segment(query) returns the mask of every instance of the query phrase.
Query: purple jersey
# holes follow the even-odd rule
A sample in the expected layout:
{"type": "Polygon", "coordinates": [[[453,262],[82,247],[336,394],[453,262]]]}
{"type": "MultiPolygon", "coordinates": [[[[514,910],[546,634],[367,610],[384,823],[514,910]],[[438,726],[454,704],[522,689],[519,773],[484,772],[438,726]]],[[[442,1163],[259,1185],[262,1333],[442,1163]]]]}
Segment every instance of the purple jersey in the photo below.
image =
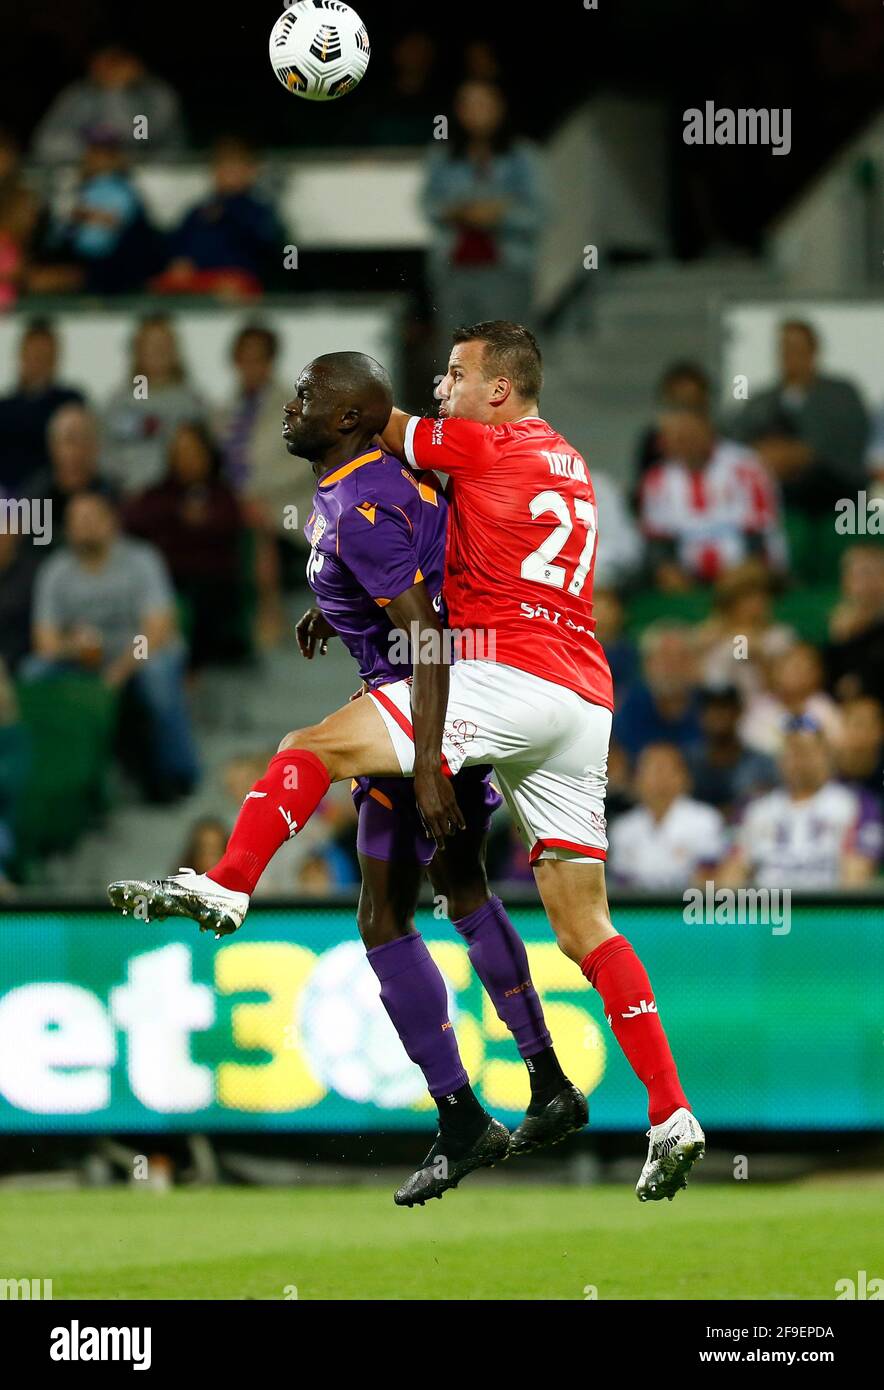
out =
{"type": "Polygon", "coordinates": [[[396,660],[390,645],[391,624],[384,610],[391,601],[423,579],[436,609],[440,611],[444,568],[447,504],[434,475],[416,473],[380,449],[375,449],[320,477],[305,534],[311,547],[306,573],[320,610],[354,656],[362,679],[372,688],[410,675],[410,667],[396,660]]]}

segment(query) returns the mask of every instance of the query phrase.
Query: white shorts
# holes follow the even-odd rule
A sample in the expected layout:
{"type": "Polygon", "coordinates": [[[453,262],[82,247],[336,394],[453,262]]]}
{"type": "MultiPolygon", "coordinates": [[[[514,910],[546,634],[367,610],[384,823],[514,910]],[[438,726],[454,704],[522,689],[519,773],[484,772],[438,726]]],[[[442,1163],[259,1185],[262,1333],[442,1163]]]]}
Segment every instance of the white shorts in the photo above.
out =
{"type": "MultiPolygon", "coordinates": [[[[612,714],[607,708],[587,702],[573,691],[514,667],[482,660],[460,660],[452,666],[442,749],[444,766],[454,775],[462,766],[490,763],[533,863],[544,857],[604,861],[607,845],[604,805],[612,714]]],[[[413,776],[414,758],[410,680],[400,680],[369,692],[383,719],[395,749],[403,776],[413,776]]]]}

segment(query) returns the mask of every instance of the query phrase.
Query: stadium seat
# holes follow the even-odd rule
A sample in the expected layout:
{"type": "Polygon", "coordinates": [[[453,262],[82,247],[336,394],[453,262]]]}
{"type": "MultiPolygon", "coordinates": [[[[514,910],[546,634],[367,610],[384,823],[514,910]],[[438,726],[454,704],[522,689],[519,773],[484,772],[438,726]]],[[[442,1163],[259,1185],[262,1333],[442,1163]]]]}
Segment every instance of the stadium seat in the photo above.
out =
{"type": "Polygon", "coordinates": [[[778,598],[774,607],[775,616],[780,621],[793,627],[804,640],[823,646],[828,641],[828,621],[838,598],[838,590],[835,584],[818,585],[789,591],[778,598]]]}
{"type": "Polygon", "coordinates": [[[701,622],[709,616],[712,606],[711,591],[697,589],[689,592],[672,594],[653,590],[644,591],[630,596],[627,607],[627,628],[632,635],[637,635],[652,623],[662,620],[692,624],[701,622]]]}
{"type": "Polygon", "coordinates": [[[30,731],[33,750],[30,778],[24,794],[17,829],[20,867],[26,878],[40,857],[71,847],[92,818],[106,809],[108,800],[106,778],[117,715],[118,695],[97,678],[83,675],[62,675],[16,685],[22,720],[30,731]]]}

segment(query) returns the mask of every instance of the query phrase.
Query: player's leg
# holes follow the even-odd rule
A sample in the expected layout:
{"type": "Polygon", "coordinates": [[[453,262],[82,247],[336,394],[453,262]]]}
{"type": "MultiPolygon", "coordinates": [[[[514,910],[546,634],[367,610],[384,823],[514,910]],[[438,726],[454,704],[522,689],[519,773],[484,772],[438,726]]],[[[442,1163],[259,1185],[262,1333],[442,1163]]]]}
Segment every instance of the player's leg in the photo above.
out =
{"type": "MultiPolygon", "coordinates": [[[[652,1117],[649,1156],[636,1191],[642,1199],[674,1195],[690,1165],[703,1153],[703,1135],[684,1098],[646,974],[631,945],[616,933],[608,912],[601,865],[606,855],[604,804],[611,712],[580,699],[574,692],[517,669],[486,661],[459,661],[452,669],[442,751],[453,769],[490,761],[531,853],[532,863],[563,860],[563,869],[541,870],[540,888],[562,950],[579,965],[606,1002],[606,1015],[629,1061],[648,1089],[652,1117]],[[623,1002],[620,1019],[607,1000],[623,1002]],[[672,1105],[667,1119],[658,1116],[672,1105]]],[[[410,730],[407,684],[399,683],[387,688],[381,711],[404,774],[412,771],[414,751],[410,730]]]]}
{"type": "Polygon", "coordinates": [[[432,842],[420,833],[411,785],[405,781],[366,779],[353,792],[358,806],[357,843],[362,880],[357,922],[369,962],[379,981],[381,1000],[410,1059],[420,1067],[439,1114],[439,1128],[432,1147],[420,1166],[395,1193],[396,1204],[412,1206],[441,1195],[477,1167],[492,1165],[507,1155],[509,1136],[504,1126],[490,1116],[473,1092],[461,1060],[454,1029],[448,1016],[448,997],[444,978],[415,926],[414,917],[424,866],[433,851],[432,842]]]}
{"type": "Polygon", "coordinates": [[[630,942],[616,931],[610,918],[602,862],[581,862],[560,858],[546,858],[535,863],[535,874],[541,896],[561,950],[578,966],[590,985],[600,994],[608,1023],[631,1067],[648,1091],[650,1151],[635,1191],[641,1200],[671,1199],[685,1185],[688,1171],[705,1150],[705,1138],[684,1094],[648,974],[630,942]]]}
{"type": "Polygon", "coordinates": [[[630,1065],[647,1090],[651,1131],[650,1156],[636,1190],[643,1200],[670,1196],[685,1183],[685,1174],[703,1151],[703,1135],[684,1094],[647,973],[631,943],[617,932],[610,918],[603,869],[607,848],[604,814],[607,755],[611,719],[608,711],[581,702],[575,709],[576,736],[538,767],[500,769],[499,779],[528,844],[539,890],[559,946],[601,996],[608,1024],[630,1065]]]}
{"type": "Polygon", "coordinates": [[[252,894],[266,866],[283,843],[300,831],[314,812],[333,781],[364,774],[398,775],[400,765],[390,736],[373,700],[364,698],[350,702],[316,725],[286,734],[265,773],[245,797],[222,859],[204,875],[185,872],[158,880],[127,879],[109,885],[110,901],[125,912],[150,919],[175,915],[190,917],[219,936],[230,934],[242,924],[252,894]]]}
{"type": "MultiPolygon", "coordinates": [[[[443,901],[447,915],[466,943],[470,960],[499,1017],[509,1030],[528,1071],[531,1096],[527,1114],[510,1139],[510,1156],[518,1156],[558,1142],[585,1126],[588,1116],[585,1098],[563,1073],[545,1023],[542,1005],[532,981],[526,949],[499,897],[491,893],[485,870],[487,829],[469,804],[465,805],[458,787],[458,796],[468,827],[451,838],[444,851],[437,851],[427,871],[436,895],[443,901]]],[[[470,768],[459,774],[458,782],[469,787],[467,799],[475,801],[483,782],[472,775],[482,770],[470,768]]]]}

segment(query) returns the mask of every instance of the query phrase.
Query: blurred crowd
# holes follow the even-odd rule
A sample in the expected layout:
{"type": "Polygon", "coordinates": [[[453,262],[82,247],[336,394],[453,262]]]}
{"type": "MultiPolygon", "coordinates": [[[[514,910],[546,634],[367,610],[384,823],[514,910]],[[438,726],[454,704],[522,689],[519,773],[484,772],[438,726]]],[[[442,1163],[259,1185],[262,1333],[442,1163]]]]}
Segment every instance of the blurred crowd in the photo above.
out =
{"type": "MultiPolygon", "coordinates": [[[[17,826],[37,774],[28,721],[52,730],[52,704],[39,699],[73,677],[92,681],[108,695],[129,771],[145,798],[167,804],[189,795],[201,777],[189,697],[214,665],[243,665],[286,636],[285,590],[301,587],[313,474],[295,465],[280,446],[280,411],[292,385],[280,379],[277,335],[254,315],[228,344],[237,387],[226,401],[205,400],[192,381],[167,304],[181,294],[249,304],[282,285],[283,250],[297,230],[284,224],[262,153],[238,134],[218,138],[208,155],[209,187],[171,228],[156,226],[137,179],[140,162],[189,155],[187,120],[176,92],[127,46],[112,42],[94,52],[81,79],[57,95],[24,148],[0,132],[0,314],[41,295],[149,295],[153,311],[136,322],[117,391],[104,401],[62,371],[58,334],[49,318],[32,318],[19,335],[15,383],[0,400],[0,506],[22,524],[0,525],[0,874],[16,872],[17,826]]],[[[779,327],[777,378],[723,412],[704,362],[668,363],[636,445],[627,485],[594,470],[601,525],[595,580],[597,629],[614,672],[617,706],[609,769],[610,874],[615,885],[643,890],[681,889],[714,874],[718,882],[830,888],[866,883],[881,869],[884,771],[884,544],[875,525],[836,532],[837,503],[884,490],[884,409],[872,416],[854,383],[828,373],[814,324],[793,319],[779,327]]],[[[426,149],[423,206],[430,230],[425,299],[439,329],[495,317],[529,320],[541,230],[550,205],[541,157],[511,121],[512,90],[491,44],[474,40],[444,72],[434,40],[418,31],[402,35],[349,143],[426,149]],[[432,138],[439,112],[450,112],[443,138],[432,138]]],[[[357,882],[353,806],[339,788],[265,881],[264,891],[327,893],[357,882]]],[[[501,882],[531,882],[527,856],[504,812],[495,817],[488,868],[501,882]]],[[[180,861],[198,868],[217,858],[225,824],[200,820],[180,861]]],[[[264,750],[232,762],[226,773],[231,812],[266,760],[264,750]]]]}
{"type": "MultiPolygon", "coordinates": [[[[138,165],[187,155],[186,125],[177,94],[129,48],[111,43],[93,54],[84,77],[59,93],[34,130],[26,151],[11,133],[0,131],[0,312],[33,295],[83,294],[103,297],[126,294],[209,296],[226,301],[251,300],[268,291],[293,289],[283,258],[298,229],[285,225],[276,204],[279,190],[259,150],[237,133],[218,138],[207,155],[209,187],[171,228],[158,226],[138,184],[138,165]]],[[[356,126],[348,122],[350,143],[430,148],[422,197],[432,242],[426,271],[433,299],[444,322],[482,319],[493,313],[522,320],[530,304],[537,242],[546,204],[540,161],[534,147],[514,131],[494,49],[482,40],[466,44],[460,72],[443,82],[435,44],[425,33],[405,33],[390,53],[390,81],[381,84],[356,126]],[[438,129],[439,113],[450,111],[449,129],[438,129]]],[[[423,283],[411,286],[418,315],[427,292],[423,283]]],[[[335,111],[322,113],[333,126],[335,111]]]]}
{"type": "Polygon", "coordinates": [[[149,800],[170,803],[191,792],[200,775],[187,698],[206,666],[247,664],[257,651],[280,640],[284,627],[283,598],[287,586],[303,583],[306,521],[313,489],[312,471],[280,447],[281,414],[292,387],[276,374],[279,341],[272,330],[258,322],[243,324],[229,346],[237,389],[224,403],[206,401],[192,385],[171,318],[152,313],[135,326],[119,389],[102,404],[91,401],[87,385],[62,379],[58,336],[51,321],[31,320],[20,334],[15,387],[0,399],[0,664],[4,676],[0,723],[9,756],[0,756],[0,864],[10,861],[14,798],[25,794],[27,729],[15,716],[14,677],[20,688],[80,676],[91,677],[116,696],[137,757],[131,770],[149,800]]]}
{"type": "MultiPolygon", "coordinates": [[[[813,325],[789,320],[779,330],[779,378],[726,419],[715,412],[710,378],[698,363],[674,362],[663,372],[653,418],[637,439],[631,491],[598,471],[594,476],[602,524],[594,591],[598,632],[614,673],[617,702],[609,770],[610,874],[615,885],[644,890],[682,888],[715,873],[717,882],[832,888],[869,882],[881,868],[884,761],[884,547],[880,523],[837,530],[835,501],[884,491],[884,463],[875,429],[853,384],[825,374],[813,325]]],[[[87,676],[118,696],[132,773],[150,800],[173,802],[192,791],[200,776],[188,695],[211,666],[242,664],[286,636],[285,588],[302,586],[312,475],[279,447],[280,410],[289,390],[275,371],[279,342],[260,322],[245,323],[229,343],[238,389],[224,404],[203,400],[190,381],[172,317],[154,313],[136,325],[119,389],[100,406],[59,372],[59,343],[51,322],[34,320],[21,332],[16,387],[0,401],[0,500],[10,524],[30,504],[31,536],[15,523],[0,527],[0,862],[13,863],[16,804],[28,788],[27,728],[16,702],[70,675],[87,676]]],[[[353,813],[345,793],[337,792],[264,890],[329,892],[357,879],[353,813]]],[[[505,813],[497,816],[489,868],[500,881],[530,882],[530,867],[505,813]]],[[[223,825],[196,826],[188,862],[214,856],[223,825]]],[[[248,757],[228,768],[228,785],[247,789],[257,774],[248,757]]]]}

